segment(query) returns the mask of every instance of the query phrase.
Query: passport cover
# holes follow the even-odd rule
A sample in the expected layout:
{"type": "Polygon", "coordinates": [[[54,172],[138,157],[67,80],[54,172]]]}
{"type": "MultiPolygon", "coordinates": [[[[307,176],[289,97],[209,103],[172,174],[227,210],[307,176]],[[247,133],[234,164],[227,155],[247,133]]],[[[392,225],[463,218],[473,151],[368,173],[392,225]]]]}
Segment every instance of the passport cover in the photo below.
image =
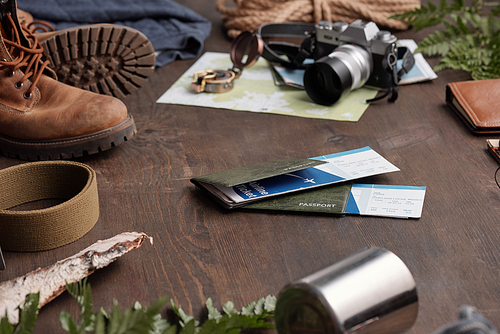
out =
{"type": "Polygon", "coordinates": [[[191,179],[191,181],[200,182],[226,187],[230,187],[279,175],[292,172],[327,163],[326,161],[308,159],[290,158],[250,165],[205,175],[191,179]]]}
{"type": "Polygon", "coordinates": [[[222,206],[229,209],[243,206],[252,202],[297,191],[304,191],[310,188],[315,188],[384,173],[398,171],[400,170],[368,146],[362,148],[305,159],[291,158],[251,165],[192,178],[191,182],[218,202],[222,206]]]}
{"type": "Polygon", "coordinates": [[[489,80],[464,81],[449,83],[446,88],[446,101],[452,110],[456,112],[467,125],[472,132],[479,134],[500,133],[500,79],[487,79],[489,80]]]}
{"type": "Polygon", "coordinates": [[[301,192],[283,195],[263,200],[246,205],[241,209],[246,210],[279,211],[284,211],[335,214],[344,214],[351,190],[352,183],[339,185],[327,186],[320,188],[316,188],[301,192]]]}
{"type": "Polygon", "coordinates": [[[342,215],[346,214],[398,218],[421,218],[426,188],[425,186],[411,186],[345,183],[341,185],[333,185],[308,190],[298,193],[292,193],[254,202],[242,207],[242,210],[253,210],[262,211],[316,213],[334,215],[342,215]]]}

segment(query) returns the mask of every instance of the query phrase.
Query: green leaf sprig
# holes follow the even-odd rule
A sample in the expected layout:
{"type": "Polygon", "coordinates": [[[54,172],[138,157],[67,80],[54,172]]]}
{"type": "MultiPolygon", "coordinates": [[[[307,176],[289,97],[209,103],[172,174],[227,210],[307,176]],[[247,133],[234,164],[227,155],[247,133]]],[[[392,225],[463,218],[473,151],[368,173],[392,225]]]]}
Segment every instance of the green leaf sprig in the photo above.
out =
{"type": "MultiPolygon", "coordinates": [[[[174,323],[170,323],[161,316],[161,311],[170,298],[166,296],[160,297],[146,308],[137,302],[122,313],[117,300],[109,313],[102,308],[94,315],[92,307],[91,285],[85,279],[77,283],[67,285],[67,292],[76,299],[79,306],[78,322],[68,312],[62,311],[59,318],[63,329],[70,334],[84,334],[89,333],[102,334],[238,334],[244,329],[255,328],[275,328],[271,321],[274,316],[276,298],[270,295],[257,301],[249,304],[238,311],[231,301],[226,302],[222,309],[223,313],[214,307],[211,298],[207,300],[206,305],[208,312],[208,319],[201,324],[192,316],[187,316],[180,306],[175,305],[174,301],[170,299],[172,308],[178,319],[174,323]]],[[[19,309],[19,323],[15,326],[10,323],[6,315],[0,319],[0,334],[29,334],[33,333],[38,314],[39,294],[31,294],[27,296],[23,307],[19,309]]]]}
{"type": "Polygon", "coordinates": [[[430,2],[414,10],[392,16],[391,18],[404,20],[417,31],[423,29],[443,24],[444,31],[437,30],[430,34],[420,42],[416,51],[431,56],[441,56],[441,59],[434,69],[436,72],[447,68],[464,70],[470,73],[474,80],[500,78],[500,1],[492,2],[484,2],[480,0],[473,0],[470,6],[466,6],[464,0],[451,0],[448,4],[446,0],[441,0],[437,6],[430,2]]]}
{"type": "Polygon", "coordinates": [[[38,317],[39,293],[34,294],[29,294],[26,298],[23,307],[19,309],[19,322],[16,327],[10,323],[8,319],[7,314],[0,319],[0,334],[29,334],[34,332],[34,328],[38,317]]]}
{"type": "Polygon", "coordinates": [[[226,302],[223,307],[223,315],[214,307],[211,298],[207,300],[206,305],[208,312],[208,319],[200,326],[199,322],[191,316],[186,316],[180,307],[178,307],[171,301],[172,307],[174,311],[180,319],[179,323],[182,328],[181,334],[236,334],[241,333],[241,329],[260,328],[274,328],[274,325],[268,321],[274,317],[274,312],[276,304],[276,298],[270,295],[265,298],[261,298],[257,302],[253,302],[242,308],[241,312],[236,309],[231,301],[226,302]]]}

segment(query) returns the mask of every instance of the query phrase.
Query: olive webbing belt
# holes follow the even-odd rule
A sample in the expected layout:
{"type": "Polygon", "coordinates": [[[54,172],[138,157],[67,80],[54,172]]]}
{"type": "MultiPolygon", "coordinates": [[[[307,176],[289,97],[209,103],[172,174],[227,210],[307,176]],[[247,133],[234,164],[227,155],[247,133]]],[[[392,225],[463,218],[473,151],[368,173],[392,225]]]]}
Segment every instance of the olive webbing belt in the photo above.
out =
{"type": "MultiPolygon", "coordinates": [[[[68,161],[45,161],[22,164],[0,170],[0,245],[4,250],[17,251],[41,251],[56,248],[72,242],[80,238],[93,228],[99,218],[99,207],[96,176],[95,171],[87,165],[81,163],[68,161]],[[58,199],[64,201],[59,204],[42,209],[28,210],[8,210],[27,203],[49,199],[58,199]]],[[[3,261],[0,257],[0,268],[3,261]]]]}

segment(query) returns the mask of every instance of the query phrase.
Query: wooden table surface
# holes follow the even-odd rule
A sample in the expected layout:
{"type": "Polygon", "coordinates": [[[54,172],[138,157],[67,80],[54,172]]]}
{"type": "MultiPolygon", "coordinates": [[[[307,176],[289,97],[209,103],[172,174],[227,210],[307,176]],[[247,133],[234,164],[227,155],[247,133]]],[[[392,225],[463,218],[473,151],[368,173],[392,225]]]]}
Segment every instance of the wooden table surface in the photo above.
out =
{"type": "MultiPolygon", "coordinates": [[[[249,112],[163,104],[155,102],[196,60],[176,61],[157,69],[144,86],[124,101],[136,121],[138,132],[134,139],[106,152],[77,160],[91,166],[97,174],[101,213],[97,225],[81,239],[69,245],[50,251],[35,253],[4,252],[8,270],[0,272],[0,281],[8,280],[72,255],[96,241],[126,231],[145,232],[154,238],[154,245],[147,243],[90,277],[95,308],[111,309],[115,298],[124,306],[131,306],[137,299],[145,306],[160,296],[168,294],[189,314],[201,316],[206,298],[211,297],[217,307],[231,299],[238,308],[267,294],[276,295],[285,284],[321,269],[364,247],[379,246],[394,252],[406,263],[416,279],[420,303],[418,319],[409,333],[429,333],[456,318],[461,304],[473,305],[500,329],[500,190],[494,182],[494,172],[499,165],[486,150],[486,137],[473,135],[445,104],[445,85],[450,82],[470,79],[467,73],[449,70],[439,72],[435,81],[402,87],[396,104],[380,101],[372,104],[358,122],[344,122],[249,112]],[[353,216],[342,217],[225,211],[189,182],[192,177],[245,165],[290,157],[305,158],[359,148],[369,146],[400,168],[400,172],[369,178],[365,182],[427,187],[422,217],[410,220],[353,216]]],[[[204,51],[229,52],[230,42],[223,33],[221,17],[215,8],[215,1],[178,1],[213,21],[212,33],[205,43],[204,51]]],[[[36,333],[63,333],[57,318],[62,309],[76,315],[77,303],[65,293],[41,309],[36,333]]],[[[396,32],[397,38],[413,38],[418,42],[429,32],[396,32]]],[[[0,168],[16,165],[24,161],[0,157],[0,168]]],[[[437,59],[428,59],[435,66],[437,59]]]]}

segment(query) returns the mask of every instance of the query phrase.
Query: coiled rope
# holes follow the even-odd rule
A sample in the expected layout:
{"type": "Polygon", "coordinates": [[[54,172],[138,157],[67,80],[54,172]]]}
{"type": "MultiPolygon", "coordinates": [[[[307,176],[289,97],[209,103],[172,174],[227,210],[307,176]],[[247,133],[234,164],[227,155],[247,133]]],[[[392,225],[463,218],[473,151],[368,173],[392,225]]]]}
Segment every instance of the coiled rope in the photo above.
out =
{"type": "Polygon", "coordinates": [[[357,19],[365,21],[372,21],[382,27],[404,30],[408,28],[407,24],[399,20],[389,19],[392,15],[405,12],[420,7],[420,0],[234,0],[234,5],[225,6],[228,0],[217,0],[217,10],[222,14],[225,27],[229,37],[234,38],[244,31],[256,31],[261,24],[268,23],[297,22],[312,22],[317,23],[323,20],[332,22],[339,21],[350,23],[357,19]]]}

